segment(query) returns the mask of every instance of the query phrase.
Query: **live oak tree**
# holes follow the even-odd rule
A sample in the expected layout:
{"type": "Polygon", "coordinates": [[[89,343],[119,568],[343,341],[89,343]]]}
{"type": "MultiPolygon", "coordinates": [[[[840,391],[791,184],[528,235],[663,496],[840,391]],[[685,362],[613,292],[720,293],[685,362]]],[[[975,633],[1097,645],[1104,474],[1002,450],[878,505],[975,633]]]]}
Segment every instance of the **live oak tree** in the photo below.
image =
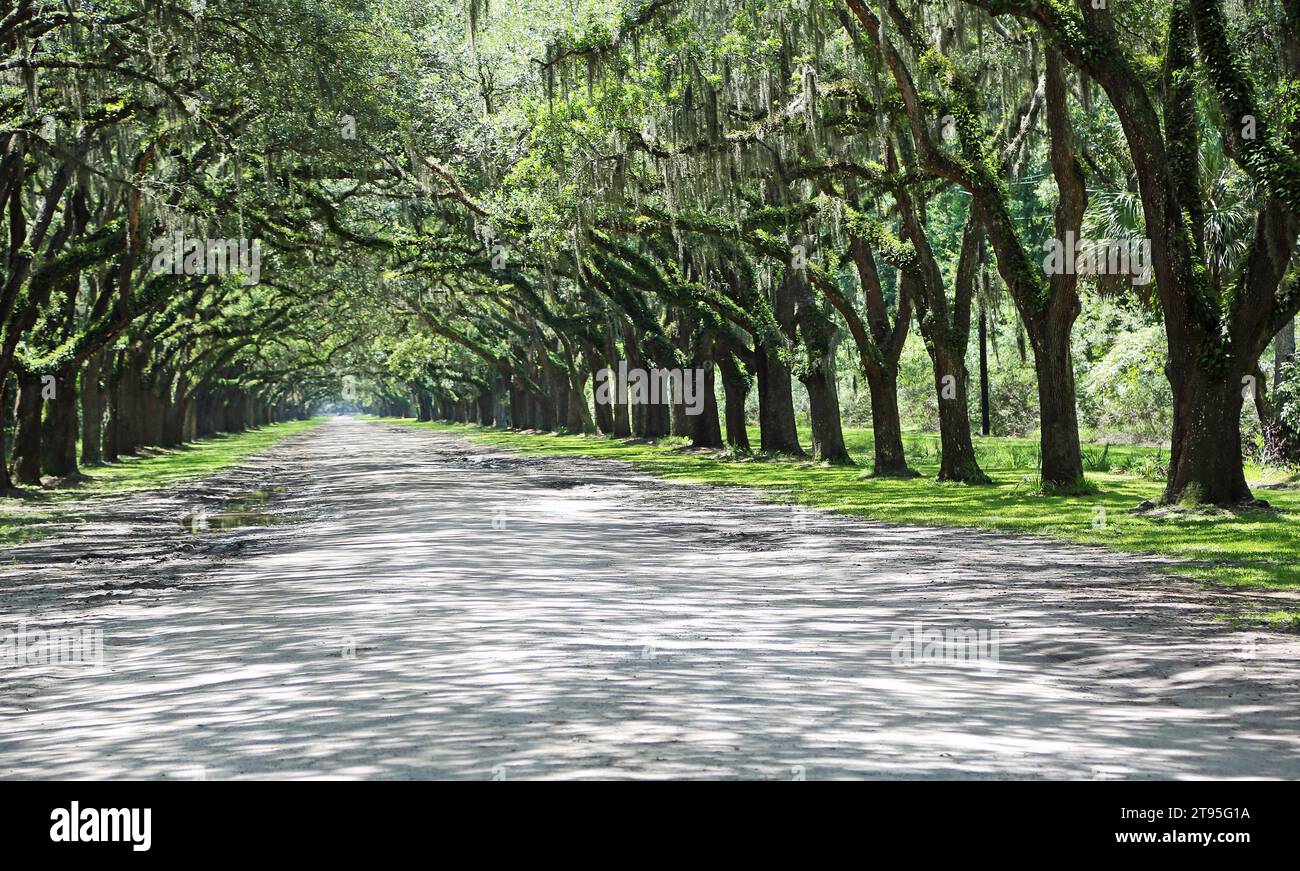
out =
{"type": "Polygon", "coordinates": [[[1139,5],[970,0],[990,13],[1027,20],[1044,30],[1060,52],[1104,90],[1121,121],[1140,192],[1146,230],[1151,239],[1156,288],[1168,336],[1167,372],[1175,403],[1170,470],[1165,497],[1169,501],[1237,502],[1252,497],[1244,476],[1239,419],[1242,403],[1257,375],[1259,357],[1272,337],[1300,311],[1300,297],[1291,273],[1300,221],[1300,54],[1296,49],[1300,2],[1283,0],[1265,20],[1275,39],[1262,42],[1233,34],[1221,0],[1187,0],[1139,5]],[[1236,273],[1220,284],[1210,281],[1200,214],[1202,193],[1197,185],[1201,143],[1194,104],[1205,88],[1221,109],[1219,145],[1258,184],[1259,198],[1253,243],[1236,273]],[[1129,34],[1154,32],[1160,37],[1154,56],[1129,34]]]}
{"type": "MultiPolygon", "coordinates": [[[[298,397],[250,378],[240,366],[257,364],[240,350],[282,333],[313,291],[301,288],[247,289],[237,276],[159,272],[152,261],[157,243],[175,232],[197,239],[257,237],[284,254],[286,277],[294,268],[289,254],[310,245],[313,204],[306,189],[339,177],[322,158],[339,138],[330,103],[358,93],[344,81],[304,83],[301,64],[323,71],[366,55],[365,40],[303,18],[305,3],[199,4],[108,2],[88,7],[20,1],[0,21],[3,130],[0,134],[0,203],[4,204],[6,272],[0,295],[0,385],[12,374],[17,387],[12,472],[20,483],[37,483],[42,472],[63,478],[76,474],[78,440],[82,462],[98,462],[147,444],[174,444],[197,433],[247,426],[305,407],[298,397]]],[[[345,7],[313,4],[330,21],[339,21],[345,7]]],[[[1,463],[0,487],[10,487],[9,468],[1,463]]]]}

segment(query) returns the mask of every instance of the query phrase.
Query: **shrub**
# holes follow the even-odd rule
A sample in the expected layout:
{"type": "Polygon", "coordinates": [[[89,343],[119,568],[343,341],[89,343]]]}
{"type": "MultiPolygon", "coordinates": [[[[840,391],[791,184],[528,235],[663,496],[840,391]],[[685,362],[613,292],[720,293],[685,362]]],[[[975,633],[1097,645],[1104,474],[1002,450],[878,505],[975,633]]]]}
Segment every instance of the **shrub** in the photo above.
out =
{"type": "Polygon", "coordinates": [[[1166,354],[1166,344],[1163,327],[1150,324],[1116,336],[1114,343],[1101,359],[1087,369],[1081,384],[1081,409],[1085,422],[1107,432],[1124,432],[1145,440],[1165,439],[1172,428],[1172,395],[1163,371],[1166,354]]]}

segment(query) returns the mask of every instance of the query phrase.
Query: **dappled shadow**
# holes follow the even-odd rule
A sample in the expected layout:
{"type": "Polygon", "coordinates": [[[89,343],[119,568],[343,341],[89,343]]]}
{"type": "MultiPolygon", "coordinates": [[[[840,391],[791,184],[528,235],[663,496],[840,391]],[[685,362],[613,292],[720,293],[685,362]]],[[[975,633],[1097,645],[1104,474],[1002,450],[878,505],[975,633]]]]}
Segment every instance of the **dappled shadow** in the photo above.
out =
{"type": "MultiPolygon", "coordinates": [[[[313,518],[290,529],[234,531],[210,538],[252,542],[251,550],[181,590],[120,596],[89,609],[52,585],[24,603],[27,620],[74,621],[105,630],[105,669],[61,674],[14,672],[0,679],[0,775],[12,777],[793,777],[1300,777],[1300,691],[1296,686],[1297,644],[1285,636],[1238,632],[1213,618],[1219,606],[1205,590],[1153,574],[1153,561],[977,530],[891,526],[760,501],[746,490],[663,483],[615,462],[502,456],[438,432],[338,421],[271,452],[278,462],[311,472],[272,507],[313,518]],[[998,662],[896,664],[894,632],[967,627],[1000,632],[998,662]]],[[[51,557],[48,547],[31,546],[0,581],[7,591],[51,557]]]]}

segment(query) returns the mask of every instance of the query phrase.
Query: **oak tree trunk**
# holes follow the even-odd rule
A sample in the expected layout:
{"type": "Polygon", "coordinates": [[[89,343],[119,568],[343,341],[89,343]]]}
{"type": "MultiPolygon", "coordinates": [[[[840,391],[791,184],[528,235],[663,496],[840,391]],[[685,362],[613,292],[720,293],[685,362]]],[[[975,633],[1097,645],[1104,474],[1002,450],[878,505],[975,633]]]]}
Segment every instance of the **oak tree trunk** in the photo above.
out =
{"type": "Polygon", "coordinates": [[[968,407],[967,374],[964,359],[949,348],[935,347],[932,353],[936,388],[939,398],[939,415],[941,446],[941,461],[938,480],[977,484],[988,484],[992,482],[979,466],[973,444],[968,407]]]}
{"type": "Polygon", "coordinates": [[[701,413],[693,415],[686,415],[687,427],[692,447],[703,448],[722,448],[723,442],[716,398],[715,369],[711,362],[705,362],[703,366],[704,374],[703,382],[704,386],[702,397],[696,399],[702,403],[701,413]]]}
{"type": "Polygon", "coordinates": [[[897,375],[896,366],[880,366],[874,371],[867,371],[867,379],[870,392],[874,448],[873,474],[880,476],[911,476],[915,473],[908,467],[904,448],[897,395],[897,375]]]}
{"type": "Polygon", "coordinates": [[[1244,399],[1241,377],[1218,377],[1193,363],[1176,366],[1178,361],[1171,359],[1167,367],[1174,398],[1174,419],[1169,476],[1164,497],[1166,502],[1232,504],[1251,499],[1251,492],[1245,480],[1240,432],[1240,415],[1244,399]]]}
{"type": "Polygon", "coordinates": [[[41,394],[41,382],[39,377],[34,375],[19,375],[18,380],[18,392],[15,407],[15,428],[13,454],[13,478],[18,484],[39,485],[41,474],[41,416],[44,403],[41,394]]]}
{"type": "Polygon", "coordinates": [[[81,465],[99,465],[103,460],[102,451],[103,395],[100,384],[100,371],[103,352],[99,352],[90,356],[83,367],[80,392],[82,433],[81,438],[81,465]]]}
{"type": "Polygon", "coordinates": [[[1065,486],[1081,482],[1084,477],[1077,417],[1075,382],[1071,353],[1070,333],[1074,318],[1074,312],[1049,313],[1049,319],[1039,323],[1031,335],[1038,386],[1041,434],[1040,442],[1042,467],[1041,475],[1044,485],[1065,486]]]}
{"type": "Polygon", "coordinates": [[[799,442],[791,389],[791,378],[789,370],[776,351],[758,342],[756,346],[759,406],[760,449],[764,452],[804,456],[804,452],[799,442]]]}
{"type": "Polygon", "coordinates": [[[70,477],[78,474],[76,448],[78,431],[77,412],[76,369],[56,375],[53,397],[47,400],[42,433],[42,469],[46,474],[57,477],[70,477]]]}
{"type": "Polygon", "coordinates": [[[725,397],[726,442],[734,452],[746,453],[751,450],[748,433],[745,407],[750,381],[742,371],[735,357],[725,349],[720,349],[719,360],[725,397]]]}

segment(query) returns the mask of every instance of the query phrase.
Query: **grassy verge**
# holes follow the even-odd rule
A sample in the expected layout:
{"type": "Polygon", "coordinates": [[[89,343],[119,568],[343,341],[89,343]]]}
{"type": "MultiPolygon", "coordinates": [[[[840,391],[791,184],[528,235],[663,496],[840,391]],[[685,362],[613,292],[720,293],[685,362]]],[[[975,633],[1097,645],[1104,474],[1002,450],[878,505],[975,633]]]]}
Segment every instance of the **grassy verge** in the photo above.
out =
{"type": "MultiPolygon", "coordinates": [[[[1228,512],[1213,508],[1134,516],[1128,512],[1141,502],[1159,497],[1162,485],[1128,472],[1158,451],[1146,448],[1110,447],[1105,463],[1094,463],[1087,476],[1097,493],[1076,498],[1037,494],[1034,443],[1015,439],[978,439],[981,464],[996,484],[987,488],[935,483],[938,465],[937,437],[917,434],[906,437],[909,460],[922,477],[910,479],[870,478],[871,432],[855,429],[845,432],[850,449],[867,467],[831,467],[793,460],[727,457],[716,452],[686,451],[679,439],[647,444],[592,437],[506,432],[474,426],[389,420],[406,425],[450,430],[478,442],[537,455],[577,455],[625,460],[662,477],[696,482],[762,488],[778,499],[896,523],[987,528],[1033,534],[1123,551],[1160,554],[1176,560],[1167,571],[1234,587],[1300,589],[1300,489],[1260,489],[1256,495],[1268,500],[1274,509],[1228,512]]],[[[1105,449],[1100,445],[1087,445],[1085,455],[1096,459],[1105,449]]],[[[804,445],[811,443],[807,431],[801,433],[804,445]]]]}
{"type": "Polygon", "coordinates": [[[0,546],[40,537],[43,527],[60,519],[62,504],[99,495],[112,495],[163,488],[176,483],[207,477],[268,448],[286,437],[316,426],[323,418],[311,420],[282,422],[241,433],[219,435],[199,440],[174,449],[149,449],[137,456],[125,456],[118,462],[82,469],[85,479],[72,486],[55,489],[27,489],[21,496],[0,498],[0,546]]]}

